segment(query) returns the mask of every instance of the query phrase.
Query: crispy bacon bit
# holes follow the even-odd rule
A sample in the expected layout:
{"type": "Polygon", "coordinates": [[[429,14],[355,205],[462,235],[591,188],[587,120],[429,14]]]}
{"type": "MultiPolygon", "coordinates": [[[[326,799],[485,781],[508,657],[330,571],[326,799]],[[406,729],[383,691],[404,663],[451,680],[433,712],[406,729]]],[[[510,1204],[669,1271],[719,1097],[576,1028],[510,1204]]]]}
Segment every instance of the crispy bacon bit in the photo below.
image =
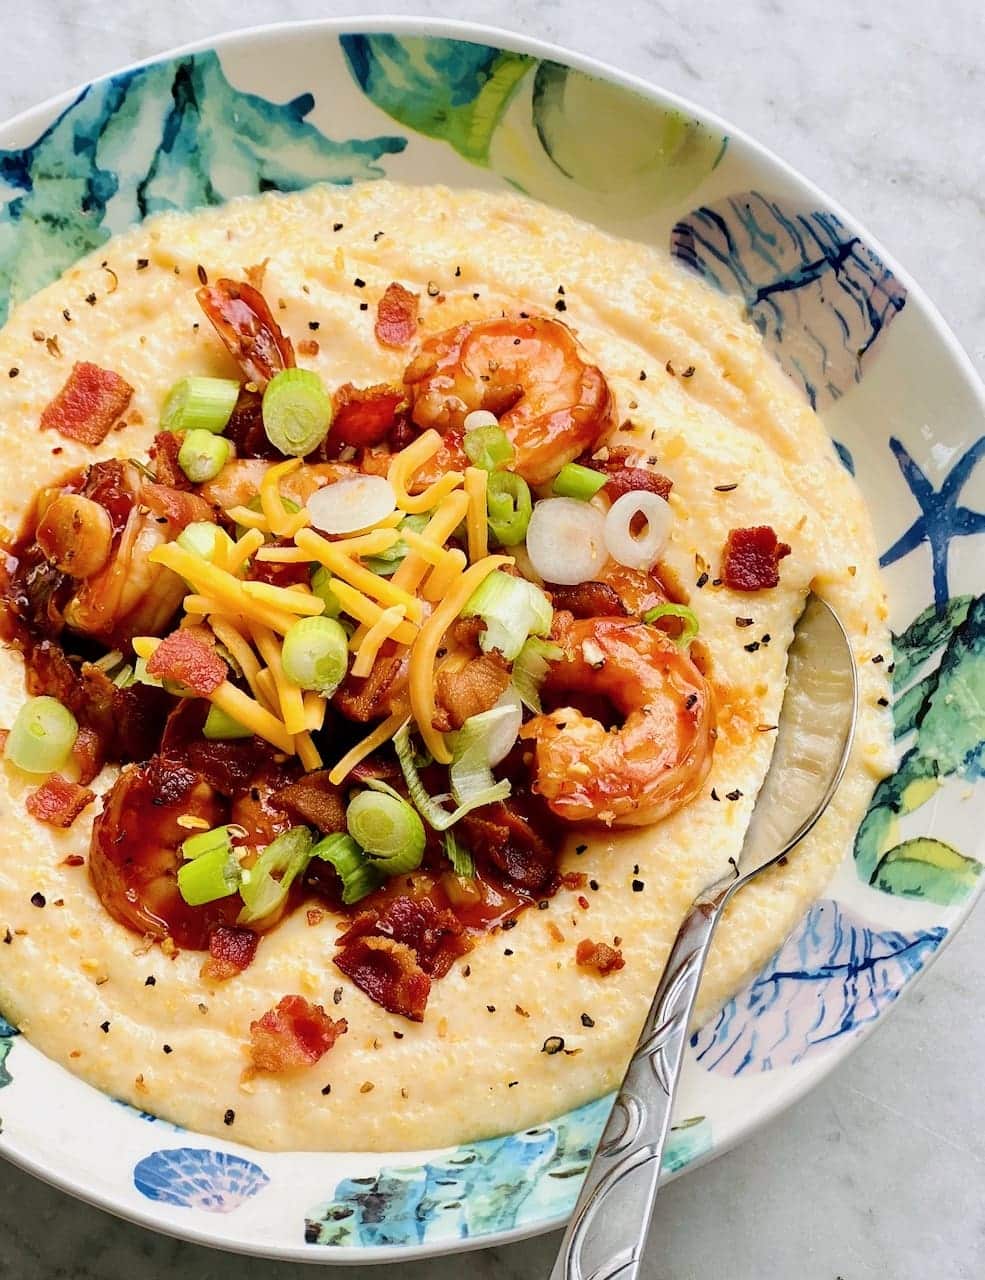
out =
{"type": "Polygon", "coordinates": [[[156,434],[149,452],[157,482],[162,485],[175,489],[189,490],[192,485],[178,463],[178,455],[181,445],[181,440],[175,432],[163,431],[156,434]]]}
{"type": "Polygon", "coordinates": [[[554,877],[555,858],[552,848],[539,831],[549,831],[551,819],[533,799],[527,802],[535,816],[535,821],[520,809],[520,798],[478,808],[461,820],[466,845],[475,855],[486,859],[496,867],[514,884],[531,893],[538,894],[546,890],[554,877]]]}
{"type": "Polygon", "coordinates": [[[279,460],[283,457],[266,435],[262,418],[262,395],[243,387],[223,434],[234,444],[237,458],[250,459],[279,460]]]}
{"type": "Polygon", "coordinates": [[[349,382],[339,387],[334,396],[334,413],[330,435],[334,444],[368,447],[382,443],[396,424],[398,410],[406,398],[402,389],[385,384],[379,384],[366,388],[358,388],[349,382]]]}
{"type": "Polygon", "coordinates": [[[219,925],[212,933],[209,939],[209,957],[202,966],[200,975],[203,979],[214,982],[223,982],[243,972],[254,961],[259,941],[259,935],[248,929],[232,926],[219,925]]]}
{"type": "Polygon", "coordinates": [[[203,310],[230,353],[248,378],[262,389],[277,372],[296,365],[292,342],[281,330],[262,294],[250,284],[222,278],[213,286],[204,286],[197,291],[196,296],[203,310]]]}
{"type": "Polygon", "coordinates": [[[152,514],[163,517],[177,530],[182,530],[192,522],[210,521],[213,511],[209,504],[199,495],[177,489],[168,485],[148,482],[142,486],[140,492],[140,502],[150,510],[152,514]]]}
{"type": "Polygon", "coordinates": [[[391,282],[378,303],[377,316],[374,330],[377,340],[382,345],[393,348],[401,348],[409,345],[416,335],[420,300],[419,295],[408,290],[396,282],[391,282]]]}
{"type": "Polygon", "coordinates": [[[730,530],[724,549],[721,576],[726,586],[733,590],[748,592],[773,588],[779,584],[779,561],[791,552],[790,545],[779,541],[775,532],[769,525],[730,530]]]}
{"type": "Polygon", "coordinates": [[[576,964],[581,967],[595,969],[599,975],[603,977],[624,967],[625,963],[621,950],[602,942],[597,943],[589,939],[583,939],[576,946],[576,964]]]}
{"type": "Polygon", "coordinates": [[[78,781],[82,786],[87,786],[102,768],[102,754],[98,735],[91,728],[80,726],[71,754],[78,767],[79,774],[78,781]]]}
{"type": "Polygon", "coordinates": [[[590,458],[585,461],[585,465],[610,477],[601,492],[612,502],[627,492],[645,490],[666,499],[672,488],[672,481],[661,473],[636,465],[641,459],[639,453],[626,447],[612,447],[607,450],[604,458],[590,458]]]}
{"type": "Polygon", "coordinates": [[[5,750],[10,731],[6,729],[2,729],[0,732],[0,756],[2,756],[5,750]]]}
{"type": "Polygon", "coordinates": [[[306,775],[297,781],[275,793],[272,799],[279,806],[327,834],[346,830],[345,815],[345,806],[341,790],[330,781],[328,770],[319,770],[306,775]]]}
{"type": "Polygon", "coordinates": [[[418,963],[414,951],[408,946],[390,938],[370,935],[357,938],[347,945],[335,958],[335,964],[344,973],[373,1001],[388,1011],[416,1022],[422,1021],[430,991],[431,980],[418,963]]]}
{"type": "Polygon", "coordinates": [[[468,718],[491,708],[505,691],[510,682],[510,666],[498,652],[490,652],[469,662],[459,671],[443,670],[439,672],[436,685],[436,698],[443,731],[460,728],[468,718]]]}
{"type": "Polygon", "coordinates": [[[183,628],[172,633],[163,640],[147,663],[148,674],[177,682],[205,698],[222,684],[228,672],[226,664],[198,628],[183,628]]]}
{"type": "Polygon", "coordinates": [[[555,608],[569,611],[575,618],[610,617],[625,616],[627,611],[617,592],[608,584],[597,581],[589,581],[573,586],[561,586],[553,584],[546,584],[555,608]]]}
{"type": "Polygon", "coordinates": [[[92,446],[100,444],[126,410],[133,394],[133,387],[116,373],[89,362],[76,362],[68,379],[56,396],[43,410],[40,421],[41,429],[55,429],[65,438],[92,446]]]}
{"type": "Polygon", "coordinates": [[[282,997],[275,1009],[269,1010],[259,1019],[251,1022],[249,1052],[253,1068],[258,1071],[277,1073],[310,1066],[321,1059],[348,1030],[346,1019],[332,1020],[320,1004],[314,1004],[298,994],[282,997]]]}
{"type": "Polygon", "coordinates": [[[382,914],[374,910],[361,912],[347,931],[336,940],[343,949],[360,938],[372,935],[391,939],[411,948],[422,970],[431,978],[439,978],[446,974],[455,960],[472,948],[461,923],[452,911],[438,909],[430,899],[399,896],[389,902],[382,914]]]}
{"type": "Polygon", "coordinates": [[[29,813],[37,820],[61,828],[69,828],[76,818],[95,798],[94,792],[85,787],[67,780],[57,773],[51,775],[38,789],[27,797],[26,806],[29,813]]]}
{"type": "MultiPolygon", "coordinates": [[[[391,715],[393,700],[406,684],[408,665],[407,657],[388,653],[385,647],[374,664],[371,673],[365,679],[347,675],[333,697],[333,704],[346,718],[363,723],[391,715]]],[[[392,650],[393,645],[387,642],[388,647],[392,650]]]]}

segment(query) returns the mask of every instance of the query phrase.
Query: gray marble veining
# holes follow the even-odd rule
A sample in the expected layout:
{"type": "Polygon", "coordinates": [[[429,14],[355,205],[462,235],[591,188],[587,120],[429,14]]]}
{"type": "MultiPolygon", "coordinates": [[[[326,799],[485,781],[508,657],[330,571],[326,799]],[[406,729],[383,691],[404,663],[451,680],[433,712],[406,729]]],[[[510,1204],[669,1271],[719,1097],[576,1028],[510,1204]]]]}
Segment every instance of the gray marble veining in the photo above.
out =
{"type": "MultiPolygon", "coordinates": [[[[349,5],[327,0],[166,0],[53,0],[20,4],[0,3],[4,50],[0,119],[83,80],[180,43],[248,24],[363,11],[450,15],[509,27],[582,50],[696,100],[752,133],[851,209],[928,290],[983,374],[985,370],[985,294],[981,273],[985,193],[985,20],[980,0],[882,0],[702,0],[616,0],[601,11],[595,0],[460,0],[454,7],[430,0],[349,5]]],[[[985,950],[985,910],[979,911],[882,1030],[812,1094],[736,1151],[666,1187],[660,1195],[644,1280],[977,1280],[985,1274],[985,1097],[981,1085],[985,1030],[980,1010],[985,950]]],[[[4,1165],[0,1167],[0,1280],[168,1280],[287,1280],[302,1267],[239,1259],[159,1237],[90,1209],[4,1165]]],[[[400,1280],[538,1280],[549,1273],[558,1239],[550,1237],[507,1248],[400,1267],[400,1280]]],[[[368,1267],[336,1272],[347,1280],[369,1277],[368,1267]]]]}

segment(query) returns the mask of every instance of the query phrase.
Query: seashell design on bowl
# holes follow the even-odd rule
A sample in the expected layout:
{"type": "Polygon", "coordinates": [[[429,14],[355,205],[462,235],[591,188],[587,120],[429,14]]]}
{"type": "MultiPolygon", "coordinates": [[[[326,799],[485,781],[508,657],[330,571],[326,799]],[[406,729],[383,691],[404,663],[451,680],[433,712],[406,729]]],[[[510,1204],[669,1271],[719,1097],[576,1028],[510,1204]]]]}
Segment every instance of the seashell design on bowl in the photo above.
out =
{"type": "Polygon", "coordinates": [[[233,1153],[203,1148],[182,1147],[155,1151],[138,1162],[133,1171],[133,1183],[137,1191],[148,1199],[176,1206],[212,1213],[230,1213],[261,1192],[270,1183],[270,1178],[258,1164],[233,1153]]]}

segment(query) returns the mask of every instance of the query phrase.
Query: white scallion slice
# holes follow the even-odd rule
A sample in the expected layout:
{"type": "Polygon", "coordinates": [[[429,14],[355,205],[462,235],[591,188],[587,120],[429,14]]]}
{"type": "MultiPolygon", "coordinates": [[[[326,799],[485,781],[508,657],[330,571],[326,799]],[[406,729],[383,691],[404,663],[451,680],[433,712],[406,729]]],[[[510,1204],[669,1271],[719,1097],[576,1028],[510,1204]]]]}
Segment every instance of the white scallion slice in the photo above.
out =
{"type": "Polygon", "coordinates": [[[456,735],[450,772],[450,779],[453,798],[460,804],[467,803],[495,788],[496,782],[490,769],[503,760],[515,743],[522,720],[522,708],[518,697],[513,691],[510,700],[504,705],[498,705],[487,711],[468,718],[456,735]]]}
{"type": "Polygon", "coordinates": [[[528,636],[549,634],[553,619],[553,609],[548,598],[540,588],[524,579],[497,570],[487,576],[465,604],[461,616],[466,617],[478,616],[486,622],[486,629],[480,634],[479,643],[484,653],[496,649],[509,661],[516,658],[528,636]]]}
{"type": "Polygon", "coordinates": [[[512,685],[524,706],[535,714],[541,714],[540,687],[548,672],[550,662],[560,660],[563,656],[563,650],[558,646],[538,637],[531,637],[524,645],[514,664],[512,675],[512,685]]]}
{"type": "Polygon", "coordinates": [[[243,872],[240,893],[244,904],[236,923],[247,925],[263,919],[281,908],[286,900],[292,883],[306,868],[311,856],[313,841],[309,829],[305,827],[294,827],[275,838],[264,850],[253,867],[243,872]]]}
{"type": "Polygon", "coordinates": [[[563,585],[576,585],[597,578],[608,557],[605,535],[606,517],[592,505],[572,498],[550,498],[538,502],[534,507],[526,535],[527,552],[536,571],[545,581],[563,585]]]}
{"type": "Polygon", "coordinates": [[[424,820],[436,831],[445,831],[474,808],[508,798],[511,789],[509,781],[504,779],[486,791],[474,795],[468,802],[460,804],[454,811],[448,811],[435,799],[429,795],[419,775],[414,762],[414,752],[408,722],[399,729],[394,737],[394,746],[411,799],[424,820]]]}
{"type": "Polygon", "coordinates": [[[609,555],[619,563],[634,569],[648,571],[657,563],[668,543],[673,522],[673,512],[668,503],[657,494],[642,490],[625,493],[615,501],[604,519],[604,539],[609,555]],[[638,534],[633,533],[633,527],[642,518],[645,528],[638,534]]]}
{"type": "Polygon", "coordinates": [[[388,480],[381,476],[359,475],[341,479],[314,492],[305,505],[315,528],[329,534],[348,534],[371,528],[390,515],[396,508],[396,495],[388,480]]]}

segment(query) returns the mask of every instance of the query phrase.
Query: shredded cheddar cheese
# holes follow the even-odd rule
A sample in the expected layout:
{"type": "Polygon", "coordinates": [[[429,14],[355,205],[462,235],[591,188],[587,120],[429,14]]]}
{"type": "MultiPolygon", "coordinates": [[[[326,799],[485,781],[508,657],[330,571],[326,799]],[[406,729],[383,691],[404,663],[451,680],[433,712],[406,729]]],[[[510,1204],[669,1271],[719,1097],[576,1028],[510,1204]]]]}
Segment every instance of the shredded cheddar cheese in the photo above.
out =
{"type": "MultiPolygon", "coordinates": [[[[466,516],[469,498],[463,493],[457,492],[450,495],[435,512],[419,536],[436,545],[442,546],[466,516]]],[[[412,551],[404,560],[391,579],[393,585],[409,592],[417,590],[430,567],[429,561],[419,552],[412,551]]]]}
{"type": "Polygon", "coordinates": [[[280,646],[272,632],[261,625],[250,622],[250,628],[255,646],[267,664],[272,676],[285,729],[292,735],[303,733],[306,726],[301,688],[286,677],[281,660],[280,646]]]}
{"type": "Polygon", "coordinates": [[[474,563],[488,555],[487,472],[478,467],[468,467],[465,472],[464,488],[468,498],[467,529],[469,559],[474,563]]]}
{"type": "Polygon", "coordinates": [[[310,593],[299,588],[284,588],[261,582],[246,581],[243,585],[243,591],[250,599],[283,611],[303,616],[317,616],[323,613],[325,606],[324,601],[310,593]]]}
{"type": "Polygon", "coordinates": [[[465,553],[458,549],[445,550],[441,563],[432,570],[425,582],[423,589],[424,596],[430,603],[438,602],[451,590],[454,583],[466,568],[467,560],[465,553]]]}
{"type": "Polygon", "coordinates": [[[387,478],[395,492],[398,508],[409,514],[421,514],[435,507],[464,481],[462,473],[451,471],[444,474],[419,494],[411,495],[409,490],[416,472],[436,455],[441,450],[442,440],[438,432],[432,429],[422,434],[418,439],[394,456],[388,468],[387,478]]]}
{"type": "MultiPolygon", "coordinates": [[[[384,611],[382,607],[345,582],[333,579],[332,590],[338,599],[343,610],[358,621],[371,626],[376,623],[384,611]]],[[[404,620],[393,632],[393,638],[400,643],[409,644],[413,642],[419,630],[410,622],[404,620]]]]}
{"type": "Polygon", "coordinates": [[[257,684],[259,691],[258,701],[274,713],[279,709],[279,701],[272,673],[269,668],[265,667],[257,673],[257,684]]]}
{"type": "Polygon", "coordinates": [[[376,622],[372,624],[358,647],[351,671],[354,676],[363,678],[369,675],[383,643],[392,637],[394,631],[404,619],[406,611],[404,605],[394,605],[384,610],[376,622]]]}
{"type": "Polygon", "coordinates": [[[433,721],[436,711],[434,695],[434,662],[445,632],[460,612],[472,594],[491,572],[498,568],[515,563],[511,557],[493,554],[466,569],[427,619],[411,650],[408,683],[411,707],[419,730],[430,753],[438,763],[447,764],[453,759],[442,734],[434,728],[433,721]]]}
{"type": "MultiPolygon", "coordinates": [[[[264,535],[259,529],[248,529],[227,553],[226,563],[223,567],[233,574],[238,573],[248,561],[264,544],[264,535]]],[[[222,539],[216,539],[216,546],[220,543],[222,539]]]]}
{"type": "Polygon", "coordinates": [[[239,505],[226,509],[226,515],[237,524],[248,530],[256,530],[266,533],[271,532],[266,518],[262,512],[256,512],[245,506],[239,505]]]}
{"type": "Polygon", "coordinates": [[[216,638],[225,648],[241,671],[255,696],[260,700],[256,679],[260,665],[249,643],[233,623],[220,616],[210,615],[208,619],[211,628],[216,638]]]}
{"type": "Polygon", "coordinates": [[[282,610],[273,608],[249,596],[244,590],[245,584],[239,579],[172,542],[160,545],[149,552],[148,559],[153,563],[163,564],[184,578],[194,587],[196,592],[209,599],[211,607],[198,607],[192,596],[187,596],[184,601],[186,612],[210,613],[219,610],[241,615],[284,634],[297,619],[282,610]]]}
{"type": "Polygon", "coordinates": [[[387,605],[404,604],[409,619],[419,621],[422,615],[422,603],[408,591],[396,585],[390,580],[379,576],[338,550],[335,545],[310,530],[302,530],[296,536],[297,545],[310,554],[310,558],[327,568],[338,578],[370,597],[387,605]]]}
{"type": "Polygon", "coordinates": [[[296,735],[294,741],[295,750],[306,770],[310,772],[322,768],[323,760],[308,731],[304,731],[296,735]]]}
{"type": "Polygon", "coordinates": [[[403,706],[375,727],[370,733],[339,760],[329,773],[329,781],[338,786],[351,771],[358,764],[375,750],[391,739],[408,717],[407,708],[403,706]]]}
{"type": "Polygon", "coordinates": [[[268,467],[259,486],[259,493],[261,509],[271,532],[278,536],[288,536],[292,515],[286,509],[280,490],[280,481],[300,468],[301,458],[292,458],[268,467]]]}
{"type": "Polygon", "coordinates": [[[322,729],[327,708],[327,699],[313,691],[303,693],[303,699],[305,722],[305,727],[310,732],[322,729]]]}

